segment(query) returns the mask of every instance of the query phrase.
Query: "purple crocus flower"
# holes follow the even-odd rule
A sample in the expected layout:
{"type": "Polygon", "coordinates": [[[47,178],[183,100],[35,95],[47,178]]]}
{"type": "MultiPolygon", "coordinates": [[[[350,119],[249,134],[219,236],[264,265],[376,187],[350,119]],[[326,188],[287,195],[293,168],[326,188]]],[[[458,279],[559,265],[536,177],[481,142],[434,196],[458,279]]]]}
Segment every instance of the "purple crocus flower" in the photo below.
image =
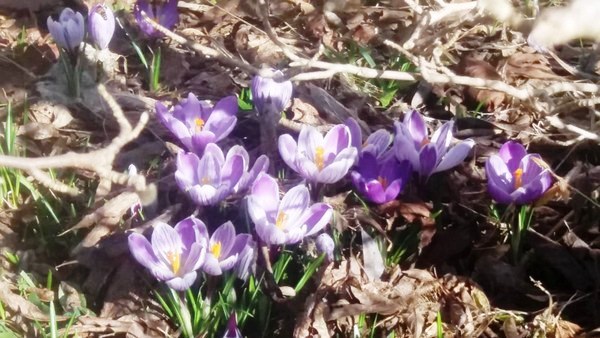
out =
{"type": "Polygon", "coordinates": [[[59,17],[58,21],[53,20],[51,16],[47,18],[47,23],[48,29],[54,40],[58,46],[70,52],[75,52],[83,40],[85,31],[84,19],[81,13],[76,12],[69,8],[64,8],[59,17]]]}
{"type": "Polygon", "coordinates": [[[143,12],[151,19],[167,29],[171,29],[178,21],[177,0],[168,0],[167,4],[157,5],[153,0],[151,4],[144,0],[138,0],[134,7],[134,16],[142,32],[149,37],[161,37],[163,34],[157,30],[150,24],[144,20],[142,13],[143,12]]]}
{"type": "Polygon", "coordinates": [[[244,173],[244,158],[239,154],[230,150],[226,158],[221,150],[215,143],[211,143],[206,146],[204,154],[201,159],[195,153],[190,153],[180,152],[177,157],[177,169],[175,173],[175,179],[180,189],[187,193],[195,203],[202,206],[215,205],[230,195],[244,173]]]}
{"type": "Polygon", "coordinates": [[[454,122],[450,121],[443,124],[442,127],[435,131],[431,139],[428,138],[426,125],[421,115],[417,111],[412,111],[407,113],[402,123],[396,122],[396,135],[394,147],[396,156],[399,161],[407,160],[411,163],[413,170],[419,173],[421,179],[427,180],[432,174],[450,169],[461,163],[467,156],[475,143],[473,140],[469,139],[459,142],[456,146],[451,146],[453,137],[452,132],[454,122]]]}
{"type": "Polygon", "coordinates": [[[330,183],[334,183],[342,179],[346,174],[355,161],[357,156],[357,149],[352,146],[351,135],[349,128],[344,125],[336,125],[324,137],[313,127],[305,124],[300,131],[297,144],[290,134],[285,134],[280,136],[278,145],[280,154],[284,161],[290,168],[298,173],[304,178],[311,182],[330,183]]]}
{"type": "Polygon", "coordinates": [[[217,142],[228,136],[233,129],[237,121],[236,115],[238,110],[237,98],[234,96],[228,96],[218,101],[212,109],[208,103],[198,100],[194,94],[190,93],[187,99],[182,100],[179,104],[173,107],[171,112],[161,103],[157,101],[155,105],[158,117],[161,121],[184,145],[189,150],[201,156],[207,144],[217,142]]]}
{"type": "Polygon", "coordinates": [[[181,221],[173,228],[166,223],[158,222],[154,228],[150,242],[142,234],[132,233],[128,238],[128,242],[131,253],[138,262],[149,270],[152,275],[161,281],[165,281],[168,286],[174,290],[183,291],[189,288],[197,278],[197,270],[204,264],[207,246],[206,238],[201,232],[201,228],[206,226],[201,221],[192,216],[181,221]]]}
{"type": "Polygon", "coordinates": [[[334,252],[335,246],[334,242],[332,238],[329,234],[325,233],[323,233],[316,237],[316,245],[317,251],[321,254],[325,253],[326,256],[325,256],[328,261],[333,261],[334,259],[334,252]]]}
{"type": "Polygon", "coordinates": [[[255,225],[258,236],[266,243],[271,245],[292,244],[299,242],[305,237],[317,233],[330,221],[333,212],[330,205],[323,203],[316,203],[309,207],[310,198],[308,189],[303,185],[299,185],[289,190],[280,200],[278,184],[274,178],[262,172],[253,184],[248,200],[248,212],[255,225]]]}
{"type": "Polygon", "coordinates": [[[238,257],[238,261],[234,267],[234,271],[237,277],[245,281],[247,280],[250,275],[254,273],[256,266],[257,252],[257,245],[253,238],[250,235],[248,239],[244,248],[240,252],[238,257]]]}
{"type": "Polygon", "coordinates": [[[488,190],[493,199],[498,203],[507,204],[514,203],[518,205],[528,204],[533,202],[540,198],[544,192],[549,189],[553,182],[552,174],[548,168],[542,167],[536,159],[540,159],[539,154],[527,154],[525,149],[521,144],[511,141],[507,141],[500,149],[498,155],[494,155],[490,156],[486,163],[486,173],[488,180],[488,190]]]}
{"type": "Polygon", "coordinates": [[[378,159],[384,156],[390,155],[389,150],[393,140],[392,134],[388,131],[384,129],[380,129],[370,134],[364,143],[362,141],[362,132],[360,126],[354,118],[348,118],[345,122],[349,129],[351,134],[352,146],[359,150],[359,154],[366,152],[370,152],[378,159]]]}
{"type": "Polygon", "coordinates": [[[90,10],[88,18],[88,25],[90,34],[94,42],[95,42],[99,49],[103,50],[107,48],[113,36],[115,29],[115,20],[113,12],[109,7],[104,4],[96,4],[90,10]]]}
{"type": "Polygon", "coordinates": [[[243,337],[237,325],[237,320],[236,313],[234,312],[233,311],[228,321],[227,328],[227,329],[223,337],[224,338],[243,338],[243,337]]]}
{"type": "Polygon", "coordinates": [[[410,162],[406,160],[399,162],[393,157],[379,160],[370,152],[366,151],[361,156],[356,170],[351,172],[351,177],[355,186],[360,193],[369,200],[375,203],[382,204],[392,201],[398,196],[409,179],[412,171],[410,162]]]}
{"type": "MultiPolygon", "coordinates": [[[[236,236],[235,228],[232,223],[229,221],[217,228],[208,241],[208,249],[205,261],[202,269],[207,273],[211,275],[221,275],[225,271],[232,269],[238,261],[238,257],[240,253],[246,246],[251,236],[248,234],[240,234],[236,236]]],[[[205,236],[209,237],[205,227],[204,232],[205,236]]]]}
{"type": "MultiPolygon", "coordinates": [[[[291,81],[288,80],[279,82],[272,78],[265,78],[257,75],[252,79],[251,89],[253,101],[255,108],[259,114],[280,114],[287,106],[291,99],[293,88],[291,81]]],[[[278,78],[284,77],[281,71],[272,69],[273,75],[278,78]]]]}

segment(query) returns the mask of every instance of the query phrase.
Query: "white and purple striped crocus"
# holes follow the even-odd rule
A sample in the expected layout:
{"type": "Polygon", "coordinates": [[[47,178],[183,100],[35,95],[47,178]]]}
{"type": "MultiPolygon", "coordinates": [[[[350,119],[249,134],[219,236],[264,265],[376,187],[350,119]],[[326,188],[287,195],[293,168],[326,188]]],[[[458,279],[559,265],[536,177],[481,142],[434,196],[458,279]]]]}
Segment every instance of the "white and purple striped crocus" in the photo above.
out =
{"type": "Polygon", "coordinates": [[[316,247],[319,254],[325,254],[325,258],[330,262],[334,260],[334,254],[335,244],[333,238],[329,234],[325,233],[321,233],[315,240],[316,247]]]}
{"type": "Polygon", "coordinates": [[[280,135],[278,144],[280,155],[284,161],[290,168],[298,173],[309,182],[328,183],[334,183],[342,179],[356,160],[357,154],[357,149],[352,145],[351,134],[348,126],[339,124],[333,127],[324,137],[313,127],[305,124],[301,129],[297,143],[290,134],[280,135]]]}
{"type": "Polygon", "coordinates": [[[380,129],[370,134],[363,144],[362,131],[357,121],[353,118],[348,118],[345,122],[349,129],[351,134],[352,145],[359,151],[359,155],[365,152],[370,152],[378,159],[384,156],[392,155],[389,151],[392,144],[393,138],[392,134],[388,131],[384,129],[380,129]]]}
{"type": "Polygon", "coordinates": [[[257,253],[258,253],[256,241],[250,235],[248,239],[245,246],[239,254],[237,263],[234,268],[234,272],[238,278],[246,281],[250,275],[254,274],[256,267],[257,253]]]}
{"type": "Polygon", "coordinates": [[[76,52],[79,46],[84,39],[85,27],[84,19],[82,13],[76,12],[69,8],[64,8],[59,17],[58,21],[53,20],[51,16],[47,18],[47,25],[49,31],[57,45],[70,53],[76,52]]]}
{"type": "Polygon", "coordinates": [[[310,199],[309,192],[305,185],[299,185],[292,188],[280,199],[278,185],[275,179],[267,174],[261,173],[253,184],[248,199],[248,212],[255,225],[257,234],[263,242],[272,245],[293,244],[301,241],[304,237],[315,234],[327,225],[331,218],[333,212],[330,205],[323,203],[317,203],[310,206],[310,199]]]}
{"type": "Polygon", "coordinates": [[[393,157],[388,157],[384,159],[377,159],[375,155],[369,151],[365,151],[361,155],[359,162],[355,170],[351,171],[351,177],[354,185],[361,195],[365,197],[370,201],[379,204],[383,204],[394,200],[400,193],[410,178],[412,171],[411,163],[406,159],[400,162],[393,157]]]}
{"type": "Polygon", "coordinates": [[[395,122],[396,132],[394,148],[396,156],[399,161],[408,160],[413,167],[413,171],[418,172],[422,180],[427,180],[432,174],[450,169],[461,163],[468,155],[475,142],[470,139],[464,140],[453,146],[452,144],[453,138],[452,130],[454,125],[453,121],[446,122],[438,129],[434,133],[430,139],[429,139],[425,122],[420,114],[416,111],[411,111],[406,114],[402,123],[395,122]]]}
{"type": "Polygon", "coordinates": [[[164,282],[174,290],[183,291],[189,288],[197,278],[197,270],[204,265],[207,247],[207,239],[201,232],[201,228],[206,226],[201,221],[192,216],[181,221],[173,228],[165,223],[156,223],[149,242],[142,234],[132,233],[128,238],[129,249],[135,259],[142,265],[147,268],[154,277],[164,282]]]}
{"type": "Polygon", "coordinates": [[[149,37],[161,37],[163,34],[157,30],[149,23],[145,21],[142,12],[146,14],[148,18],[156,22],[167,29],[171,29],[178,22],[179,16],[177,8],[178,0],[168,0],[167,4],[157,5],[154,0],[150,3],[144,0],[138,0],[134,7],[134,16],[142,32],[149,37]]]}
{"type": "MultiPolygon", "coordinates": [[[[291,81],[287,80],[277,81],[279,79],[262,77],[257,74],[252,80],[251,88],[252,98],[256,111],[260,114],[280,114],[287,106],[291,99],[293,88],[291,81]]],[[[271,69],[274,76],[278,78],[283,78],[283,73],[278,70],[271,69]]]]}
{"type": "Polygon", "coordinates": [[[156,102],[156,109],[157,115],[160,120],[183,144],[189,150],[201,156],[207,144],[217,142],[228,136],[234,128],[237,121],[238,104],[236,96],[229,96],[219,100],[212,108],[207,102],[199,101],[194,94],[189,93],[188,98],[183,100],[170,111],[160,102],[156,102]]]}
{"type": "Polygon", "coordinates": [[[542,167],[536,159],[541,159],[539,154],[528,154],[522,145],[513,141],[507,141],[500,149],[498,154],[490,156],[486,163],[486,174],[488,181],[488,190],[493,199],[498,203],[507,204],[513,203],[519,205],[532,203],[538,199],[550,188],[553,183],[553,178],[549,169],[542,167]]]}
{"type": "Polygon", "coordinates": [[[180,152],[177,157],[177,168],[175,172],[175,179],[180,189],[187,193],[196,204],[202,206],[216,205],[234,192],[235,188],[244,174],[245,165],[244,162],[244,157],[232,148],[225,157],[221,149],[215,143],[209,143],[206,148],[202,157],[200,159],[195,153],[190,153],[180,152]]]}
{"type": "Polygon", "coordinates": [[[96,4],[91,9],[88,16],[88,25],[90,34],[97,47],[102,50],[106,49],[112,38],[115,30],[115,20],[113,11],[106,4],[96,4]]]}
{"type": "MultiPolygon", "coordinates": [[[[237,262],[240,254],[245,248],[251,237],[249,234],[240,234],[236,235],[235,228],[232,223],[228,221],[217,228],[208,240],[208,245],[206,258],[202,270],[211,275],[221,275],[225,271],[233,269],[237,262]]],[[[207,238],[209,236],[205,227],[203,232],[207,238]]]]}

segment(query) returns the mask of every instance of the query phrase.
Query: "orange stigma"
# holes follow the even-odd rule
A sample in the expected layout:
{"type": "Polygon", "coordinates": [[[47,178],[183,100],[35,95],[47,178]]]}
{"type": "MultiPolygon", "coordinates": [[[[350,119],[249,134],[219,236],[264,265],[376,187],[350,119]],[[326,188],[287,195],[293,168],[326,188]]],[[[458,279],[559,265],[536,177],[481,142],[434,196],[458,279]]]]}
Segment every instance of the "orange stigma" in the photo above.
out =
{"type": "Polygon", "coordinates": [[[282,211],[280,211],[277,217],[275,226],[279,229],[283,230],[285,227],[285,221],[287,217],[287,215],[282,211]]]}
{"type": "Polygon", "coordinates": [[[514,181],[514,188],[517,189],[521,187],[522,185],[522,180],[523,170],[520,168],[514,171],[516,172],[513,173],[514,181]]]}
{"type": "Polygon", "coordinates": [[[383,189],[385,189],[387,188],[389,183],[387,179],[385,177],[379,176],[378,175],[377,181],[382,185],[383,189]]]}
{"type": "Polygon", "coordinates": [[[315,150],[315,157],[314,162],[316,165],[319,171],[323,169],[324,165],[324,148],[320,146],[317,146],[315,150]]]}
{"type": "Polygon", "coordinates": [[[171,265],[171,269],[173,272],[173,273],[177,274],[180,268],[180,254],[175,252],[168,252],[167,254],[167,258],[168,260],[171,265]]]}

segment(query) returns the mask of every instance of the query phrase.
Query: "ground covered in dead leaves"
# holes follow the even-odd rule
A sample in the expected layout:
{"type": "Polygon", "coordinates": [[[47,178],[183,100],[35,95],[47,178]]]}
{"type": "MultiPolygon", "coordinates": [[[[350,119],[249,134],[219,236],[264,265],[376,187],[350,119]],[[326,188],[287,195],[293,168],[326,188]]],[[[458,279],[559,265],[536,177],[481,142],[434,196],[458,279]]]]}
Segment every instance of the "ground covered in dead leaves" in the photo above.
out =
{"type": "MultiPolygon", "coordinates": [[[[600,6],[594,1],[530,1],[349,1],[270,0],[179,1],[180,20],[172,35],[163,38],[161,89],[149,92],[147,76],[129,40],[137,28],[131,12],[133,1],[111,1],[120,21],[107,56],[89,55],[92,60],[105,57],[105,93],[93,84],[83,88],[81,100],[68,99],[56,69],[58,51],[49,38],[45,20],[66,6],[86,12],[93,1],[0,1],[0,109],[2,154],[26,158],[48,157],[73,152],[87,155],[42,166],[29,158],[17,165],[1,156],[0,247],[3,251],[0,284],[0,328],[5,336],[48,336],[50,321],[58,322],[58,335],[151,337],[178,336],[176,324],[166,316],[151,291],[157,283],[130,257],[126,238],[132,228],[142,231],[158,219],[173,224],[197,208],[174,186],[174,138],[155,117],[155,100],[171,103],[193,91],[198,98],[212,100],[240,93],[264,64],[282,70],[294,83],[293,100],[279,124],[279,132],[297,132],[304,123],[325,128],[353,117],[365,123],[366,130],[389,129],[412,107],[422,112],[431,129],[455,118],[455,138],[477,141],[469,159],[454,170],[434,175],[427,183],[410,185],[396,202],[365,208],[352,192],[351,184],[339,183],[328,187],[324,199],[336,209],[334,226],[344,244],[337,261],[322,265],[298,295],[285,294],[285,287],[265,278],[260,290],[273,306],[268,318],[251,318],[241,330],[246,337],[483,337],[573,337],[600,334],[600,157],[598,113],[598,47],[592,39],[598,38],[600,6]],[[509,220],[493,217],[484,170],[485,159],[511,138],[541,156],[556,176],[556,185],[536,208],[518,262],[510,258],[509,220]],[[373,279],[363,230],[380,240],[385,252],[385,272],[373,279]],[[129,208],[141,195],[145,218],[130,217],[129,208]],[[136,181],[123,174],[130,164],[135,164],[145,179],[136,181]]],[[[260,147],[260,125],[252,111],[240,111],[236,127],[227,142],[243,145],[254,157],[260,147]]],[[[273,168],[284,168],[281,159],[271,158],[273,168]]],[[[309,256],[314,249],[309,246],[296,251],[309,256]]],[[[303,269],[299,258],[291,266],[303,269]]],[[[292,271],[289,283],[300,277],[292,271]]],[[[238,221],[244,217],[230,211],[238,221]]]]}

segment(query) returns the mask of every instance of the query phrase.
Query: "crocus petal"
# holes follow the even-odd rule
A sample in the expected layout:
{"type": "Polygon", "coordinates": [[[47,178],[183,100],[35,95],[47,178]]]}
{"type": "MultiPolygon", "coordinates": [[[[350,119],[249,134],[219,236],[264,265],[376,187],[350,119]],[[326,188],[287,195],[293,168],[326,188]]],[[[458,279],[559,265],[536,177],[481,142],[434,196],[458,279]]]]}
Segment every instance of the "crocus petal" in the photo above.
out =
{"type": "Polygon", "coordinates": [[[158,18],[160,24],[164,26],[165,28],[170,29],[178,22],[178,15],[177,4],[178,0],[169,0],[161,9],[161,14],[158,18]]]}
{"type": "Polygon", "coordinates": [[[296,157],[296,170],[300,176],[311,182],[319,182],[318,174],[319,176],[319,170],[314,162],[308,158],[303,156],[296,157]]]}
{"type": "Polygon", "coordinates": [[[488,191],[494,200],[500,203],[509,204],[513,201],[510,195],[513,190],[512,175],[509,173],[506,165],[498,155],[491,155],[486,163],[486,174],[488,181],[488,191]]]}
{"type": "Polygon", "coordinates": [[[288,167],[297,172],[298,170],[296,164],[297,145],[296,142],[291,135],[287,134],[279,136],[278,143],[278,147],[281,157],[288,167]]]}
{"type": "Polygon", "coordinates": [[[207,274],[217,276],[215,275],[220,275],[222,274],[222,270],[220,266],[219,261],[217,258],[212,255],[208,254],[210,255],[206,255],[205,261],[203,267],[202,265],[202,270],[207,273],[207,274]]]}
{"type": "Polygon", "coordinates": [[[423,118],[421,114],[414,110],[406,113],[404,120],[404,124],[407,128],[410,135],[416,147],[420,147],[427,138],[427,130],[426,125],[423,118]]]}
{"type": "Polygon", "coordinates": [[[422,148],[419,155],[420,167],[420,176],[425,179],[426,179],[430,176],[437,164],[438,158],[437,148],[436,148],[435,144],[428,144],[422,148]]]}
{"type": "Polygon", "coordinates": [[[452,168],[458,165],[463,162],[468,155],[470,151],[475,144],[475,141],[468,139],[456,145],[449,150],[444,156],[441,161],[438,165],[433,171],[433,173],[444,171],[452,168]]]}
{"type": "Polygon", "coordinates": [[[276,180],[271,176],[266,173],[260,173],[254,183],[251,189],[251,193],[250,197],[254,198],[257,202],[256,201],[256,206],[264,210],[268,213],[275,213],[277,212],[280,200],[279,197],[279,188],[276,180]]]}
{"type": "Polygon", "coordinates": [[[357,157],[357,148],[351,147],[342,150],[336,157],[332,163],[324,168],[319,172],[317,177],[317,181],[323,183],[334,183],[340,180],[347,174],[349,169],[354,163],[357,157]]]}
{"type": "MultiPolygon", "coordinates": [[[[202,235],[200,231],[201,228],[206,228],[205,224],[199,219],[193,216],[189,216],[176,224],[174,228],[177,232],[182,241],[183,246],[186,251],[189,251],[194,243],[197,243],[201,239],[202,235]]],[[[206,240],[208,238],[203,238],[206,240]]]]}
{"type": "Polygon", "coordinates": [[[306,209],[310,201],[310,197],[308,189],[303,185],[297,185],[289,190],[283,197],[279,206],[279,213],[283,212],[285,216],[282,226],[284,229],[287,224],[291,224],[295,223],[306,209]]]}
{"type": "Polygon", "coordinates": [[[309,160],[314,161],[315,159],[315,152],[317,149],[317,147],[324,147],[324,142],[323,137],[315,127],[308,125],[303,125],[300,132],[298,137],[297,152],[300,154],[304,154],[309,160]]]}
{"type": "Polygon", "coordinates": [[[206,257],[206,250],[207,250],[205,241],[200,241],[202,242],[197,242],[192,244],[190,248],[186,257],[182,258],[182,266],[181,271],[194,271],[200,269],[203,265],[205,261],[206,257]]]}
{"type": "Polygon", "coordinates": [[[109,7],[104,4],[96,4],[91,8],[88,20],[90,34],[97,46],[101,49],[106,49],[111,40],[115,30],[115,20],[113,12],[109,7]]]}
{"type": "Polygon", "coordinates": [[[351,138],[351,145],[357,149],[361,149],[362,147],[362,132],[360,127],[358,123],[354,118],[350,117],[344,123],[348,128],[350,132],[351,138]]]}
{"type": "Polygon", "coordinates": [[[365,151],[373,152],[378,159],[389,147],[392,142],[393,138],[390,132],[384,129],[380,129],[369,135],[365,143],[364,150],[365,151]]]}
{"type": "Polygon", "coordinates": [[[351,136],[350,131],[348,127],[344,125],[338,124],[328,131],[323,140],[324,144],[325,151],[328,153],[332,153],[337,154],[343,150],[351,146],[351,136]]]}
{"type": "Polygon", "coordinates": [[[206,122],[205,128],[213,132],[216,136],[216,141],[219,141],[228,136],[234,128],[237,121],[236,115],[238,111],[238,106],[237,97],[233,96],[229,96],[218,101],[214,107],[210,116],[206,122]]]}
{"type": "Polygon", "coordinates": [[[175,178],[178,185],[183,191],[187,191],[189,189],[198,182],[197,169],[200,164],[200,159],[193,153],[179,152],[177,156],[177,169],[175,172],[175,178]]]}
{"type": "Polygon", "coordinates": [[[244,172],[244,158],[240,155],[234,155],[226,160],[221,171],[222,178],[221,183],[220,189],[224,189],[228,195],[231,193],[234,187],[239,181],[244,172]]]}
{"type": "Polygon", "coordinates": [[[256,243],[249,234],[248,237],[248,241],[245,247],[243,248],[238,257],[238,261],[234,269],[235,274],[241,279],[245,281],[249,276],[251,274],[254,272],[256,263],[257,251],[256,243]]]}
{"type": "Polygon", "coordinates": [[[364,196],[369,200],[373,202],[378,204],[382,204],[386,202],[386,197],[385,192],[382,185],[379,181],[375,180],[370,181],[366,182],[364,196]]]}
{"type": "Polygon", "coordinates": [[[437,154],[440,158],[444,156],[448,150],[451,144],[453,136],[452,132],[454,125],[454,121],[449,121],[444,123],[440,128],[436,130],[432,136],[431,141],[436,146],[437,154]]]}
{"type": "MultiPolygon", "coordinates": [[[[269,224],[275,221],[274,219],[268,218],[267,213],[261,204],[260,197],[255,196],[250,194],[247,199],[247,208],[249,216],[255,225],[262,224],[269,224]]],[[[276,216],[271,217],[275,218],[276,216]]]]}
{"type": "Polygon", "coordinates": [[[366,153],[361,154],[357,169],[360,173],[366,180],[377,179],[379,172],[379,167],[378,162],[375,155],[369,152],[364,152],[366,153]]]}
{"type": "Polygon", "coordinates": [[[419,172],[420,168],[419,153],[417,149],[421,148],[415,148],[414,141],[406,136],[405,132],[407,132],[405,126],[399,123],[395,123],[396,129],[396,136],[394,142],[394,153],[398,161],[408,160],[411,163],[413,170],[419,172]]]}
{"type": "Polygon", "coordinates": [[[324,228],[328,224],[332,217],[333,213],[332,207],[325,203],[316,203],[311,206],[307,211],[304,216],[303,220],[306,231],[305,236],[310,236],[318,232],[324,228]]]}
{"type": "Polygon", "coordinates": [[[194,152],[200,156],[202,156],[208,144],[212,144],[218,141],[214,133],[208,130],[204,130],[198,133],[194,133],[191,137],[191,146],[189,150],[194,152]]]}
{"type": "Polygon", "coordinates": [[[221,256],[216,258],[220,260],[223,258],[228,256],[234,244],[236,236],[235,228],[232,223],[228,221],[217,228],[211,237],[209,245],[211,246],[216,243],[220,243],[220,248],[221,256]]]}
{"type": "Polygon", "coordinates": [[[242,192],[246,191],[249,187],[256,179],[259,174],[266,171],[269,166],[269,160],[266,155],[262,155],[258,158],[257,158],[252,168],[246,173],[244,173],[237,185],[236,192],[242,192]]]}
{"type": "Polygon", "coordinates": [[[197,169],[198,179],[199,184],[203,186],[205,185],[209,185],[217,188],[221,180],[221,164],[218,160],[212,153],[206,152],[202,157],[199,162],[197,169]]]}
{"type": "Polygon", "coordinates": [[[159,259],[165,263],[170,265],[169,254],[175,254],[180,255],[183,250],[183,242],[176,230],[167,224],[158,222],[154,228],[151,238],[151,243],[155,253],[159,259]]]}
{"type": "Polygon", "coordinates": [[[258,235],[262,241],[270,245],[281,245],[286,243],[287,237],[285,233],[272,224],[266,223],[255,223],[256,227],[255,228],[258,235]]]}
{"type": "Polygon", "coordinates": [[[521,181],[523,185],[525,185],[534,180],[538,178],[538,177],[545,169],[540,166],[540,162],[536,162],[536,159],[541,161],[541,157],[537,154],[528,154],[522,158],[517,168],[522,168],[522,172],[521,181]]]}
{"type": "Polygon", "coordinates": [[[184,291],[190,288],[193,283],[195,282],[197,275],[198,274],[194,271],[188,273],[181,277],[176,277],[170,280],[166,281],[166,283],[171,289],[179,291],[184,291]]]}
{"type": "Polygon", "coordinates": [[[238,258],[238,253],[231,253],[228,257],[224,259],[219,261],[219,264],[222,271],[226,271],[230,270],[234,267],[237,262],[238,258]]]}
{"type": "Polygon", "coordinates": [[[502,145],[498,153],[503,162],[506,163],[511,173],[517,170],[521,161],[527,154],[525,148],[519,143],[512,141],[508,141],[502,145]]]}
{"type": "Polygon", "coordinates": [[[213,205],[219,202],[217,194],[217,190],[214,186],[208,185],[201,185],[203,186],[196,185],[189,189],[188,193],[191,199],[197,204],[203,206],[213,205]]]}
{"type": "Polygon", "coordinates": [[[205,153],[210,154],[215,157],[216,160],[222,165],[223,165],[225,161],[225,157],[223,153],[223,152],[219,146],[213,143],[211,143],[207,145],[205,149],[205,153]]]}
{"type": "Polygon", "coordinates": [[[163,264],[155,254],[150,242],[142,235],[137,233],[131,233],[128,238],[128,245],[131,253],[136,260],[137,261],[151,272],[157,279],[164,280],[170,279],[174,277],[174,273],[163,264]]]}
{"type": "Polygon", "coordinates": [[[55,42],[58,46],[66,49],[68,46],[65,37],[62,24],[60,22],[54,21],[50,15],[47,19],[47,24],[48,30],[50,33],[55,42]]]}

